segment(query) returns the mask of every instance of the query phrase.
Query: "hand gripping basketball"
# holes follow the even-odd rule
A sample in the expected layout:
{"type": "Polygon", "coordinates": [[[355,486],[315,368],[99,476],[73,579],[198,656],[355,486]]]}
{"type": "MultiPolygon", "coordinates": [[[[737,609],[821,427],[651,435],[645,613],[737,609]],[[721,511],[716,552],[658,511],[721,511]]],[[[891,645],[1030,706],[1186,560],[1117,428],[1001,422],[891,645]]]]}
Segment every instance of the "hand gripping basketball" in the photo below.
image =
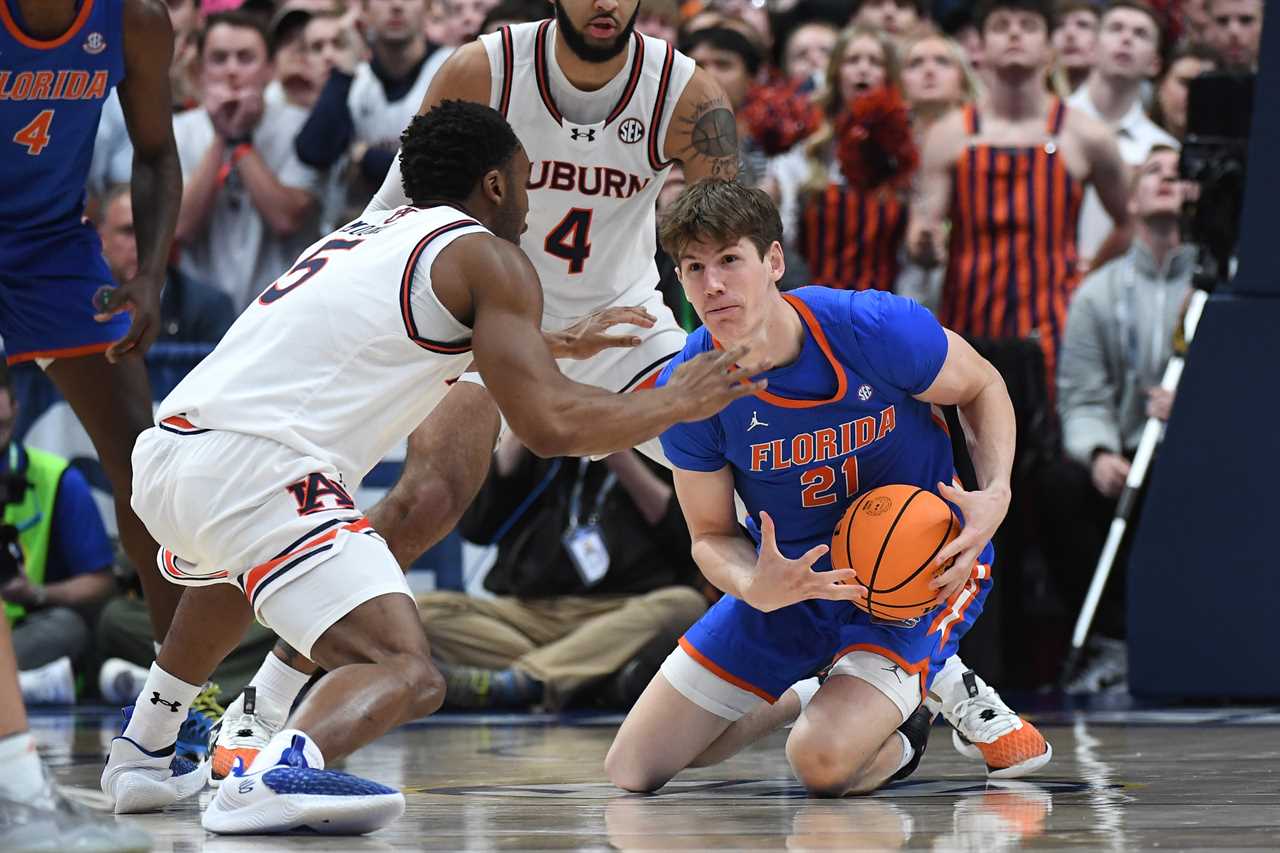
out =
{"type": "Polygon", "coordinates": [[[969,578],[979,556],[1007,514],[1010,497],[1008,487],[994,487],[978,491],[969,491],[938,482],[938,492],[942,497],[959,507],[964,519],[964,525],[957,537],[940,549],[934,562],[941,571],[930,584],[938,591],[936,602],[941,605],[962,588],[969,578]]]}
{"type": "Polygon", "coordinates": [[[850,569],[815,572],[811,566],[829,550],[828,545],[819,545],[812,548],[798,559],[792,560],[782,555],[777,547],[774,522],[767,512],[761,511],[760,516],[761,543],[754,573],[745,589],[740,590],[744,601],[757,610],[768,612],[805,600],[816,599],[855,601],[865,596],[866,589],[858,584],[856,574],[850,569]]]}

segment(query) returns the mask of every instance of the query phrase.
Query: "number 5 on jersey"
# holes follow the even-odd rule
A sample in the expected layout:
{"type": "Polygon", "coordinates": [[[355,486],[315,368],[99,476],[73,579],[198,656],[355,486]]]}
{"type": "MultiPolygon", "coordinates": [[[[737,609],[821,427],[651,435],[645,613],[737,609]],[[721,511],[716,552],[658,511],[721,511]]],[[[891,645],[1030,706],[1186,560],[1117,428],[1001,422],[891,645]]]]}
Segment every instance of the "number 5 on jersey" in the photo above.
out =
{"type": "Polygon", "coordinates": [[[572,208],[544,239],[544,250],[549,254],[568,261],[570,274],[578,274],[583,272],[586,260],[590,255],[589,233],[593,213],[592,209],[572,208]]]}
{"type": "Polygon", "coordinates": [[[38,113],[33,120],[16,132],[12,138],[13,142],[26,148],[26,153],[30,156],[38,156],[50,142],[49,130],[54,113],[53,109],[47,109],[38,113]]]}

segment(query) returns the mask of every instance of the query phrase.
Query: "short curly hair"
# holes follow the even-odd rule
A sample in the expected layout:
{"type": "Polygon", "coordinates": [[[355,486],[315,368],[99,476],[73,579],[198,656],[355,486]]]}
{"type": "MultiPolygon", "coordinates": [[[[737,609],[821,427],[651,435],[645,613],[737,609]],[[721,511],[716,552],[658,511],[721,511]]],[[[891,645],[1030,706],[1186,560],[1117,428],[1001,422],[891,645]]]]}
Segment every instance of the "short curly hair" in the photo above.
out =
{"type": "Polygon", "coordinates": [[[424,114],[415,116],[401,136],[401,163],[403,188],[408,199],[416,205],[430,199],[461,201],[470,195],[484,174],[508,163],[520,144],[512,128],[499,112],[485,105],[459,100],[446,100],[424,114]]]}

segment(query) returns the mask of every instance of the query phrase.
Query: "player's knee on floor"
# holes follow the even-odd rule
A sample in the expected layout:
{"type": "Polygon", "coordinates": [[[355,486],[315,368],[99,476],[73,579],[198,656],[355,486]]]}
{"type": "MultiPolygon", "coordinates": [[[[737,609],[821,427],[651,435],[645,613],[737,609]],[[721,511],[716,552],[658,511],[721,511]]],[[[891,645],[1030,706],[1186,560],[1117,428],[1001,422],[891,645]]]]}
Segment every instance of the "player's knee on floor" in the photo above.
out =
{"type": "Polygon", "coordinates": [[[647,793],[658,790],[670,780],[675,773],[665,774],[647,766],[638,758],[637,750],[621,746],[616,739],[605,757],[605,766],[606,774],[612,784],[628,792],[647,793]]]}
{"type": "Polygon", "coordinates": [[[814,727],[803,727],[798,724],[786,742],[786,755],[795,775],[811,795],[822,797],[839,797],[847,792],[862,766],[866,764],[866,756],[855,756],[837,749],[830,738],[822,736],[814,727]]]}

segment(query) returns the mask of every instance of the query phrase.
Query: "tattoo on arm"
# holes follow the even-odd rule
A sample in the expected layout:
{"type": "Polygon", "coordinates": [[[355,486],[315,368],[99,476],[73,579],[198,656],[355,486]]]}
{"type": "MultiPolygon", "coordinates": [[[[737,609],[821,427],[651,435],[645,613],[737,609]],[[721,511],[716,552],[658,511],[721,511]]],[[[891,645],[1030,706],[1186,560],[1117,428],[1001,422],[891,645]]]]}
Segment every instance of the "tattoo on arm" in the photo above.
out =
{"type": "Polygon", "coordinates": [[[687,173],[694,172],[689,177],[690,182],[708,176],[730,179],[736,176],[739,170],[739,152],[736,119],[723,98],[717,98],[699,103],[692,112],[692,117],[683,116],[679,119],[686,129],[688,142],[677,155],[683,164],[687,173]]]}

